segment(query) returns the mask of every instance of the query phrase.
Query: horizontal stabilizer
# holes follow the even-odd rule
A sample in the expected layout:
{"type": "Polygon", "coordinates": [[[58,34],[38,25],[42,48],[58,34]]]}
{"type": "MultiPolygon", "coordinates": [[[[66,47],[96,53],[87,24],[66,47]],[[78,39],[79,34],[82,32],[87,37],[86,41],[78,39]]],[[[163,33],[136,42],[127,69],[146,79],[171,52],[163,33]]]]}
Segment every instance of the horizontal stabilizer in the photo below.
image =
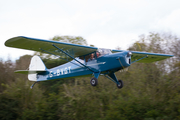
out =
{"type": "Polygon", "coordinates": [[[39,56],[33,56],[31,59],[29,67],[29,70],[16,70],[15,73],[28,74],[28,79],[31,81],[37,81],[37,74],[40,73],[48,71],[48,70],[39,56]]]}
{"type": "Polygon", "coordinates": [[[15,73],[28,74],[34,74],[44,72],[46,72],[46,70],[19,70],[15,71],[15,73]]]}

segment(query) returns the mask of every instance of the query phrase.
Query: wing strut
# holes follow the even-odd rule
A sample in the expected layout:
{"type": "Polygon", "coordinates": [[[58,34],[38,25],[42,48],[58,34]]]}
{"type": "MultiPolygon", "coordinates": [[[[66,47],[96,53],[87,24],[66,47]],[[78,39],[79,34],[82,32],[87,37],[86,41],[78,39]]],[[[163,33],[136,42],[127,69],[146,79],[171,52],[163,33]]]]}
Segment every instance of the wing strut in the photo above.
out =
{"type": "Polygon", "coordinates": [[[148,55],[145,56],[139,59],[132,62],[130,63],[133,63],[143,59],[148,57],[148,55]]]}
{"type": "Polygon", "coordinates": [[[50,52],[40,48],[40,50],[41,50],[48,53],[49,54],[51,54],[65,61],[70,62],[75,65],[80,66],[80,65],[73,62],[72,62],[60,57],[61,56],[58,56],[50,52]]]}
{"type": "Polygon", "coordinates": [[[70,55],[55,45],[53,43],[53,46],[59,50],[73,59],[79,63],[83,66],[85,67],[94,73],[98,72],[100,71],[94,71],[87,66],[83,64],[70,55]]]}

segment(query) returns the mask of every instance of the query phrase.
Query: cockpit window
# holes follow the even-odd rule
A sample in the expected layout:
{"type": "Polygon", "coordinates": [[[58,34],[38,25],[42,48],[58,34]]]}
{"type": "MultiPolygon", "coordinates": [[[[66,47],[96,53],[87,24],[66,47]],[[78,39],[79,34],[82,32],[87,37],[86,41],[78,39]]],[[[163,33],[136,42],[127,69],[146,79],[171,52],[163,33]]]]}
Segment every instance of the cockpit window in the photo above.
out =
{"type": "Polygon", "coordinates": [[[95,58],[95,57],[94,53],[91,53],[89,58],[88,61],[88,62],[94,60],[95,58]]]}
{"type": "Polygon", "coordinates": [[[100,57],[108,54],[112,54],[111,50],[109,49],[107,49],[99,48],[97,51],[90,54],[84,56],[80,56],[79,59],[82,61],[88,62],[93,61],[100,57]]]}
{"type": "Polygon", "coordinates": [[[107,49],[99,48],[98,51],[100,54],[100,56],[103,56],[108,54],[112,54],[111,50],[109,49],[107,49]]]}

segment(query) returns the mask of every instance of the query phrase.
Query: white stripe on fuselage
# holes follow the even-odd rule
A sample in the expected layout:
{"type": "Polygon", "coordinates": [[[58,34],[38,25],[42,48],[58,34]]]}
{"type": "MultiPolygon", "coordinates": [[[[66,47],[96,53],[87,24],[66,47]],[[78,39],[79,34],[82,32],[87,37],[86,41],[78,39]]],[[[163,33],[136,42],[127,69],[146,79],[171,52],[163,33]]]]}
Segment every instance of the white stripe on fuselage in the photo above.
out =
{"type": "MultiPolygon", "coordinates": [[[[107,62],[100,62],[102,63],[97,63],[86,65],[87,66],[92,66],[101,64],[105,64],[107,62]]],[[[72,70],[78,69],[81,68],[85,68],[82,66],[80,67],[79,67],[71,69],[72,70]]]]}

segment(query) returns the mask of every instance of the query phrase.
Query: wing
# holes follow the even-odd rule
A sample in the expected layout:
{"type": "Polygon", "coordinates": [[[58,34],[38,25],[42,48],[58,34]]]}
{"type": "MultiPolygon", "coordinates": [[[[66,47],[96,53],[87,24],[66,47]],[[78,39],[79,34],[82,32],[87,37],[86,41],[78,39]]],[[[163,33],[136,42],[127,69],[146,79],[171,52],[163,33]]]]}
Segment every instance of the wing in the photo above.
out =
{"type": "Polygon", "coordinates": [[[51,45],[55,45],[67,53],[74,57],[76,57],[88,54],[93,52],[97,50],[99,48],[93,47],[80,45],[68,43],[59,42],[57,41],[47,40],[32,38],[21,36],[17,37],[15,37],[10,39],[5,42],[5,46],[17,48],[29,50],[40,52],[52,54],[60,56],[65,56],[65,54],[61,52],[61,51],[51,45]]]}
{"type": "MultiPolygon", "coordinates": [[[[162,60],[175,56],[173,55],[165,54],[155,53],[141,52],[135,51],[131,51],[132,55],[131,56],[131,61],[134,62],[136,61],[142,63],[149,63],[162,60]],[[141,59],[142,58],[144,59],[141,59]]],[[[123,50],[112,50],[112,52],[123,52],[123,50]]]]}

